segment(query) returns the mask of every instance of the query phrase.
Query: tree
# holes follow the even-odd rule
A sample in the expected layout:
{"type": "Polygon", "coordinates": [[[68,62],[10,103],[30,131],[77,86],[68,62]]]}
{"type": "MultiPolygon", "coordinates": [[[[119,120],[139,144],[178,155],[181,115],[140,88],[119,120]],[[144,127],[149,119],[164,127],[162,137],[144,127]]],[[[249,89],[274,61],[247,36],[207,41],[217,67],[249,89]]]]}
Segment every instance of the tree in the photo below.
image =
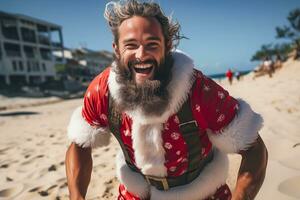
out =
{"type": "Polygon", "coordinates": [[[280,55],[278,56],[282,57],[280,58],[286,59],[288,55],[292,50],[291,44],[287,43],[283,43],[281,44],[277,44],[273,45],[273,44],[262,45],[260,50],[259,50],[252,56],[251,61],[260,61],[264,60],[267,56],[271,58],[271,57],[280,55]]]}
{"type": "Polygon", "coordinates": [[[277,35],[276,38],[283,38],[292,40],[293,45],[295,45],[296,52],[295,59],[299,58],[300,56],[300,8],[298,8],[296,9],[291,11],[289,14],[287,18],[290,24],[290,27],[285,25],[282,27],[276,27],[276,31],[277,35]]]}
{"type": "Polygon", "coordinates": [[[266,45],[262,45],[260,50],[259,50],[255,53],[256,54],[252,56],[251,61],[260,61],[266,58],[267,56],[272,57],[274,54],[274,50],[272,48],[272,44],[268,44],[266,45]]]}

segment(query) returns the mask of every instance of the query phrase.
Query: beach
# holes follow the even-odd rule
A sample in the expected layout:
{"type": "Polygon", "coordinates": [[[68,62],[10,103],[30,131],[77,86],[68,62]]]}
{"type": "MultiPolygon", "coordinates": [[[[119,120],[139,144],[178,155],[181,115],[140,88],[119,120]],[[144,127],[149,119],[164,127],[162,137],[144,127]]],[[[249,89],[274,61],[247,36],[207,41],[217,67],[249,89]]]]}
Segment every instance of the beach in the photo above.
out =
{"type": "MultiPolygon", "coordinates": [[[[49,102],[45,100],[40,104],[33,99],[20,98],[16,99],[10,98],[2,98],[1,106],[8,108],[0,112],[0,200],[9,199],[20,199],[24,200],[39,199],[68,199],[68,192],[64,165],[65,153],[69,144],[66,132],[67,125],[73,110],[82,104],[82,99],[64,100],[53,99],[49,102]]],[[[291,200],[300,199],[300,147],[300,61],[287,60],[279,71],[274,74],[271,79],[267,76],[259,77],[253,80],[253,74],[246,75],[238,83],[235,79],[232,85],[228,84],[226,80],[222,80],[220,84],[229,91],[232,96],[248,101],[254,110],[262,115],[264,119],[264,126],[260,132],[268,150],[269,159],[265,181],[256,199],[265,200],[291,200]]],[[[115,176],[115,159],[116,153],[119,148],[116,140],[112,139],[109,146],[93,150],[93,173],[86,199],[116,199],[118,191],[118,182],[115,176]]],[[[239,165],[241,159],[239,155],[230,155],[230,166],[228,183],[233,190],[236,178],[239,165]]]]}

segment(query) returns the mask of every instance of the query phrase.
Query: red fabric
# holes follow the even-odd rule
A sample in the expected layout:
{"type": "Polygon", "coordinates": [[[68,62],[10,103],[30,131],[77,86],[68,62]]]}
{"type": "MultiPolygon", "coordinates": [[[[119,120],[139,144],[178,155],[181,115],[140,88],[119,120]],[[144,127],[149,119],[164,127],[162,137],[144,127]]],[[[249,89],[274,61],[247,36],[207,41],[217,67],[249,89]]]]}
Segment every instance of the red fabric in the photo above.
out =
{"type": "Polygon", "coordinates": [[[226,78],[227,76],[230,80],[232,78],[233,74],[234,73],[230,70],[229,69],[226,73],[226,78]]]}
{"type": "Polygon", "coordinates": [[[109,68],[105,70],[94,79],[90,84],[85,94],[84,99],[84,106],[83,104],[82,114],[84,118],[91,126],[96,127],[104,127],[108,126],[108,88],[107,81],[109,76],[110,68],[109,68]]]}
{"type": "MultiPolygon", "coordinates": [[[[196,80],[189,96],[193,115],[199,126],[199,137],[202,143],[202,157],[205,157],[211,150],[212,145],[208,138],[205,130],[208,129],[217,132],[228,125],[231,122],[235,115],[238,107],[237,101],[229,95],[227,91],[210,79],[205,76],[199,71],[196,71],[196,80]]],[[[188,163],[187,156],[187,147],[179,128],[179,120],[176,114],[169,117],[168,121],[164,125],[162,136],[163,140],[163,145],[165,152],[165,164],[167,171],[169,177],[175,177],[181,175],[186,172],[188,163]]],[[[98,127],[108,127],[108,87],[107,82],[110,69],[108,69],[94,79],[88,88],[84,98],[84,106],[82,112],[83,116],[90,125],[98,127]]],[[[130,117],[123,113],[120,131],[123,142],[127,147],[130,159],[135,163],[134,152],[132,145],[131,131],[132,121],[130,117]]],[[[120,193],[119,199],[135,199],[127,195],[121,195],[121,191],[120,193]]]]}

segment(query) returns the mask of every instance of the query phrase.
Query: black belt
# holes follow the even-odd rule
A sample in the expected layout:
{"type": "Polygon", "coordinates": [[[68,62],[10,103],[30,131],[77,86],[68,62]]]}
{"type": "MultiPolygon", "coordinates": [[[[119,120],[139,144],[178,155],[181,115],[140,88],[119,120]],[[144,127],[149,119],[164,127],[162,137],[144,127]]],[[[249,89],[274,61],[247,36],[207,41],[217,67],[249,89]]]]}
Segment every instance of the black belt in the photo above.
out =
{"type": "MultiPolygon", "coordinates": [[[[187,172],[179,176],[175,177],[159,177],[147,175],[142,174],[147,182],[159,190],[167,190],[170,188],[188,184],[198,177],[201,172],[205,166],[213,160],[213,151],[210,151],[208,155],[200,161],[200,165],[199,166],[196,170],[190,171],[187,172]]],[[[134,166],[130,164],[127,165],[134,171],[141,174],[141,172],[134,166]]]]}

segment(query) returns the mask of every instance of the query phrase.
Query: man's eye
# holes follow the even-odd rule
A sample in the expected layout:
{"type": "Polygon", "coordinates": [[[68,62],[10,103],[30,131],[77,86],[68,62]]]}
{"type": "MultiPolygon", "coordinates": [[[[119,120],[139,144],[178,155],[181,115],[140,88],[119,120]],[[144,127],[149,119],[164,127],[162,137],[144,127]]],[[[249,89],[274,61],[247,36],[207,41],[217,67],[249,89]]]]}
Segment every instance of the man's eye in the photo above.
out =
{"type": "Polygon", "coordinates": [[[157,48],[159,45],[156,43],[149,43],[147,46],[148,48],[153,49],[157,48]]]}
{"type": "Polygon", "coordinates": [[[134,49],[138,48],[138,45],[134,44],[127,44],[124,46],[128,49],[134,49]]]}

